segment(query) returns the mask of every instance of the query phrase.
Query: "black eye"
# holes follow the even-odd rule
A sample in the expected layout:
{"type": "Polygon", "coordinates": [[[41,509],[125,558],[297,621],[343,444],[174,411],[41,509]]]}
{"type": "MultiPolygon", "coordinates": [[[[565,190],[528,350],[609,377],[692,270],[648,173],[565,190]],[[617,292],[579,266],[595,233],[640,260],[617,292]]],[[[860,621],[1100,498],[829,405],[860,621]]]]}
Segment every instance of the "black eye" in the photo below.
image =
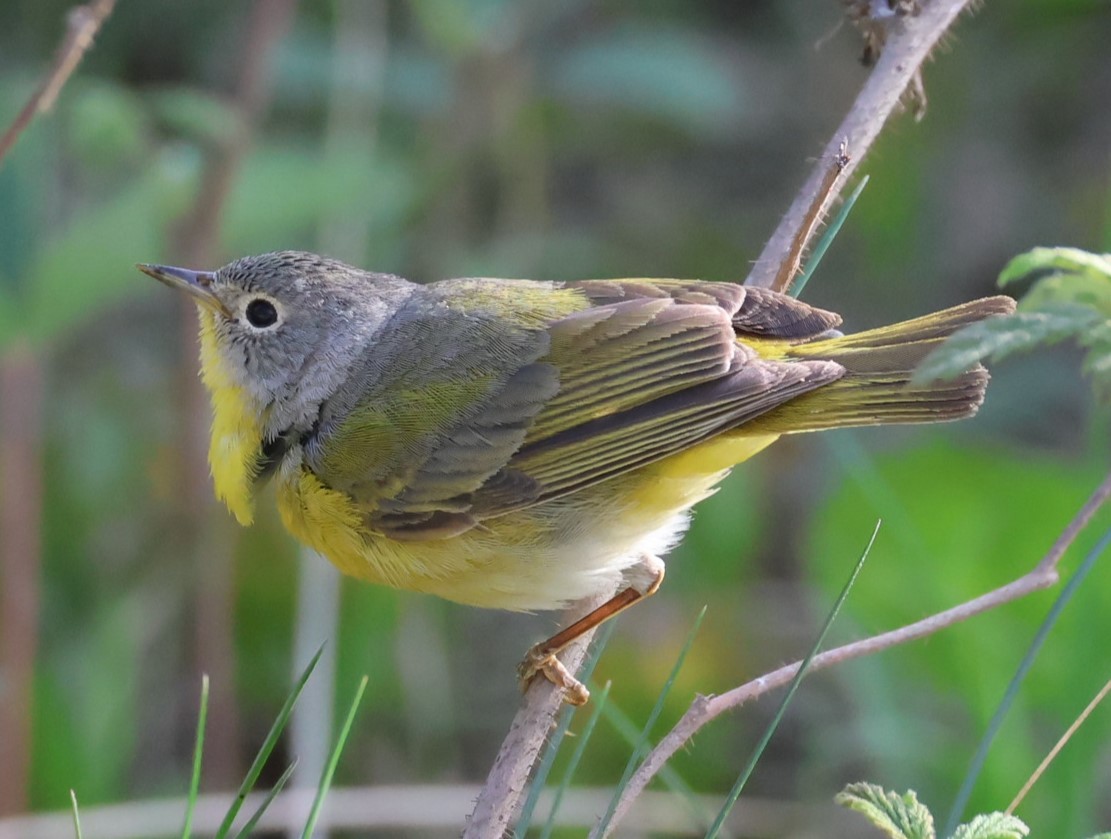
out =
{"type": "Polygon", "coordinates": [[[251,301],[247,306],[245,312],[246,318],[251,325],[259,329],[270,327],[278,321],[278,313],[272,302],[263,298],[258,298],[251,301]]]}

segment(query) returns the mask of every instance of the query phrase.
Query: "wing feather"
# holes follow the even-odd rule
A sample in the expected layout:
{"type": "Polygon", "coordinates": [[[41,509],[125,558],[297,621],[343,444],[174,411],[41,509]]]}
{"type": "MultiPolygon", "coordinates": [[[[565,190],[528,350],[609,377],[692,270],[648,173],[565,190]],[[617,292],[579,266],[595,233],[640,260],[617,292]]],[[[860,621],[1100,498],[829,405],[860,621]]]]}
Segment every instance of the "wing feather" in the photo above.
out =
{"type": "Polygon", "coordinates": [[[370,527],[395,539],[436,539],[460,533],[489,518],[565,495],[682,451],[842,376],[845,368],[823,359],[768,360],[736,340],[739,334],[800,344],[830,330],[840,318],[781,295],[727,283],[639,279],[565,284],[562,315],[549,307],[545,320],[527,300],[537,285],[481,280],[451,281],[436,292],[445,305],[398,324],[355,378],[351,394],[344,394],[317,448],[307,447],[313,469],[331,485],[344,490],[364,509],[370,527]],[[522,315],[503,324],[504,308],[485,313],[473,303],[476,292],[504,307],[519,299],[513,289],[520,288],[522,315]],[[449,297],[456,285],[468,299],[449,297]]]}

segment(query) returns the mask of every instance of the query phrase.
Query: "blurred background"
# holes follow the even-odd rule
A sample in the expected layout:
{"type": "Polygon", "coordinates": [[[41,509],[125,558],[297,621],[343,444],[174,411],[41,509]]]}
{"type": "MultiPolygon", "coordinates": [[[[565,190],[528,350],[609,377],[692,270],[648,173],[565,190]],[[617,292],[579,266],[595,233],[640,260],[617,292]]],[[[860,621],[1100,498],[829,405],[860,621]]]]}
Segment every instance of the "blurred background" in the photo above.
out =
{"type": "MultiPolygon", "coordinates": [[[[211,268],[247,253],[301,247],[423,281],[460,274],[567,279],[642,275],[741,280],[865,78],[861,41],[833,0],[595,2],[371,0],[154,3],[121,0],[51,114],[37,120],[0,167],[0,815],[66,808],[71,787],[84,807],[185,793],[202,672],[213,680],[202,791],[234,790],[302,666],[325,639],[331,656],[282,755],[300,754],[307,784],[334,737],[333,709],[345,709],[363,673],[371,683],[337,776],[340,785],[475,784],[484,778],[519,700],[513,668],[528,644],[550,633],[559,617],[495,614],[337,579],[325,561],[301,557],[264,496],[257,525],[244,531],[212,500],[206,466],[208,406],[196,380],[194,312],[132,268],[139,260],[211,268]]],[[[999,364],[981,416],[956,426],[832,433],[782,442],[740,470],[698,512],[688,540],[672,555],[663,593],[621,619],[595,676],[613,682],[611,702],[640,726],[703,603],[709,612],[663,714],[658,734],[700,693],[717,693],[804,654],[879,517],[885,525],[831,640],[845,641],[920,618],[1013,579],[1034,565],[1108,469],[1109,414],[1094,404],[1069,347],[999,364]]],[[[803,296],[842,313],[850,330],[901,319],[989,293],[1008,258],[1039,244],[1111,250],[1111,12],[1102,0],[1023,0],[989,4],[962,21],[926,70],[927,117],[897,116],[860,170],[872,180],[803,296]]],[[[754,836],[830,836],[834,792],[855,779],[912,789],[943,815],[986,722],[1056,592],[1050,590],[919,643],[810,677],[796,698],[745,794],[770,806],[754,836]]],[[[1111,565],[1103,564],[1080,592],[1051,636],[990,755],[972,807],[1000,810],[1111,672],[1111,565]]],[[[1084,836],[1111,825],[1111,708],[1099,709],[1018,811],[1042,836],[1084,836]]],[[[8,0],[0,5],[0,125],[7,126],[51,64],[70,4],[61,0],[8,0]]],[[[720,795],[729,788],[776,705],[772,696],[712,725],[673,765],[696,791],[720,795]]],[[[600,724],[576,783],[605,786],[618,779],[630,749],[612,724],[600,724]]],[[[1063,563],[1068,572],[1111,520],[1105,510],[1063,563]]],[[[417,823],[374,835],[442,835],[417,823]]]]}

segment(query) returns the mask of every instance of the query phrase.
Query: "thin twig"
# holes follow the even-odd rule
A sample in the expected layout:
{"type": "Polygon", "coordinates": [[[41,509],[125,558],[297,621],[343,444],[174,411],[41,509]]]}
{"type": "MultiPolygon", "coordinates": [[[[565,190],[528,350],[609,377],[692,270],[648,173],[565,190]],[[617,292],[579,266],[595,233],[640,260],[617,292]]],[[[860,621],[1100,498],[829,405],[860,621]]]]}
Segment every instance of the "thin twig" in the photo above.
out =
{"type": "MultiPolygon", "coordinates": [[[[814,671],[885,650],[930,635],[964,620],[1055,584],[1058,579],[1057,566],[1067,549],[1099,509],[1111,496],[1111,473],[1109,473],[1047,553],[1030,572],[1010,583],[965,603],[900,628],[830,650],[815,657],[809,668],[814,671]]],[[[611,825],[615,825],[664,764],[706,724],[727,711],[734,710],[769,691],[787,684],[797,672],[800,661],[778,669],[720,695],[697,697],[680,720],[645,759],[623,792],[611,825]]]]}
{"type": "Polygon", "coordinates": [[[851,159],[848,153],[847,143],[842,141],[834,158],[827,163],[818,191],[802,220],[802,225],[792,243],[789,251],[782,263],[771,286],[774,289],[787,292],[799,272],[804,254],[813,235],[824,217],[824,209],[836,196],[837,186],[851,159]]]}
{"type": "Polygon", "coordinates": [[[1017,794],[1005,811],[1008,814],[1012,814],[1058,754],[1079,728],[1111,691],[1111,680],[1108,680],[1080,714],[1062,735],[1017,794]]]}
{"type": "Polygon", "coordinates": [[[892,32],[876,65],[849,112],[828,143],[813,172],[796,197],[749,273],[745,284],[785,291],[780,269],[791,253],[792,244],[802,238],[816,206],[820,208],[816,218],[823,218],[837,196],[837,190],[830,190],[823,201],[821,195],[828,170],[828,161],[835,158],[842,141],[852,150],[852,157],[841,174],[838,184],[844,184],[865,156],[889,117],[899,105],[905,91],[932,50],[956,18],[973,0],[931,0],[924,4],[919,15],[891,21],[892,32]]]}
{"type": "Polygon", "coordinates": [[[67,33],[48,74],[0,139],[0,161],[2,161],[22,133],[31,123],[36,115],[47,112],[53,105],[62,88],[92,44],[97,33],[113,9],[116,0],[93,0],[89,4],[73,7],[67,17],[67,33]]]}

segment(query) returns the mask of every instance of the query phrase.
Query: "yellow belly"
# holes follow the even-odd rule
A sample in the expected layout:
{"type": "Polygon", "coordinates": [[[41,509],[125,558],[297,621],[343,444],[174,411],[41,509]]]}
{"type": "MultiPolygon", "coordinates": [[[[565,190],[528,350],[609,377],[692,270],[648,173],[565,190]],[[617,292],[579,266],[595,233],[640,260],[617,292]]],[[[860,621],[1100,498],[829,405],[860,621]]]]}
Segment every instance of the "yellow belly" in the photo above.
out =
{"type": "Polygon", "coordinates": [[[774,442],[776,435],[746,436],[726,434],[673,456],[553,501],[488,520],[461,535],[439,540],[398,542],[367,530],[359,511],[346,495],[323,486],[314,474],[296,464],[283,468],[278,477],[278,504],[284,524],[297,538],[328,558],[345,574],[402,589],[429,593],[471,605],[517,610],[554,609],[618,583],[622,573],[644,553],[663,555],[678,539],[687,526],[689,508],[712,493],[731,468],[774,442]]]}

